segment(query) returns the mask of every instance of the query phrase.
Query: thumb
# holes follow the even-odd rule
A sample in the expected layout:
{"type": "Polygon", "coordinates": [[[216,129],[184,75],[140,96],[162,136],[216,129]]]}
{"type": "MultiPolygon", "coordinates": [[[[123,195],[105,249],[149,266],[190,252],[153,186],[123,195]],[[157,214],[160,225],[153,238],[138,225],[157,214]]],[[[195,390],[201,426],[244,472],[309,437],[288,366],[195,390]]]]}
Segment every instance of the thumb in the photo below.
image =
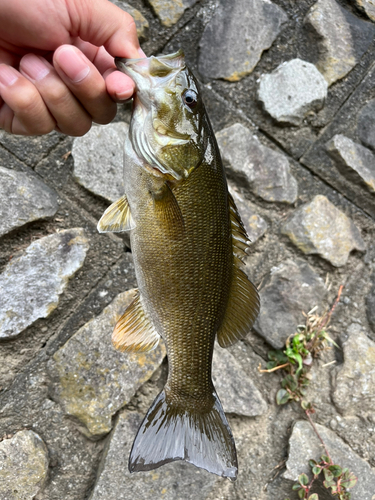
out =
{"type": "Polygon", "coordinates": [[[145,56],[140,47],[134,19],[127,13],[109,1],[107,0],[95,0],[81,1],[77,2],[73,0],[75,15],[71,15],[71,19],[77,19],[77,24],[75,30],[78,36],[84,40],[99,47],[103,45],[112,57],[137,58],[145,56]]]}

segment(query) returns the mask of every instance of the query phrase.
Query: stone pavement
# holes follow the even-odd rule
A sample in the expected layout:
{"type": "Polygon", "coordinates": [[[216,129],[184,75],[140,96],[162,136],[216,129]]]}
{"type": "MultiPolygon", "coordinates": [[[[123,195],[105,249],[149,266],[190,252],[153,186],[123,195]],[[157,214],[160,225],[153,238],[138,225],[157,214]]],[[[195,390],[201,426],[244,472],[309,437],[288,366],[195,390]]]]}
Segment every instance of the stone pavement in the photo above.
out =
{"type": "MultiPolygon", "coordinates": [[[[143,356],[120,354],[111,347],[111,329],[137,287],[127,235],[97,234],[96,225],[106,207],[122,193],[122,144],[128,129],[130,105],[120,107],[114,124],[93,127],[85,137],[73,139],[54,132],[44,137],[14,137],[0,131],[0,447],[0,499],[5,500],[121,500],[134,499],[271,500],[298,499],[291,488],[296,477],[305,470],[309,459],[318,457],[321,450],[298,405],[276,406],[275,399],[281,376],[258,373],[258,365],[265,365],[268,349],[281,348],[308,311],[317,305],[320,313],[332,303],[341,284],[346,286],[334,314],[330,334],[341,348],[328,350],[314,363],[308,396],[317,411],[314,417],[334,456],[360,477],[351,500],[375,500],[375,16],[373,0],[205,0],[115,0],[116,4],[133,14],[146,55],[173,52],[182,46],[189,64],[198,77],[227,172],[229,187],[243,217],[252,245],[245,267],[251,279],[259,286],[262,306],[259,318],[246,339],[226,351],[216,346],[212,374],[236,440],[240,469],[235,484],[179,461],[151,472],[130,475],[127,469],[128,452],[140,421],[166,380],[165,346],[143,356]]],[[[330,498],[319,489],[319,499],[330,498]]]]}

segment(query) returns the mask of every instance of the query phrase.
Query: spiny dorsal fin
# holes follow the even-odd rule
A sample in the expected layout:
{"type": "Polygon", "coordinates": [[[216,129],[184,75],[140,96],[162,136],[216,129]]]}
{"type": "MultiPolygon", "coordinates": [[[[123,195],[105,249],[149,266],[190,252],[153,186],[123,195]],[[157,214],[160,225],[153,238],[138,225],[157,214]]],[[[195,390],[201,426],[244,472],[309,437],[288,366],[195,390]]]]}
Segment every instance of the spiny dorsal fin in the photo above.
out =
{"type": "Polygon", "coordinates": [[[135,224],[133,219],[131,215],[130,209],[126,195],[125,195],[108,207],[101,218],[98,223],[97,228],[100,233],[107,232],[121,232],[130,230],[135,228],[135,224]]]}
{"type": "Polygon", "coordinates": [[[258,314],[260,305],[259,297],[256,288],[251,282],[243,271],[234,262],[233,269],[233,276],[229,299],[224,319],[220,328],[217,334],[218,341],[221,347],[228,347],[234,344],[239,340],[246,337],[258,314]]]}
{"type": "Polygon", "coordinates": [[[157,218],[163,224],[163,228],[173,240],[179,239],[184,235],[185,227],[183,217],[177,201],[171,189],[167,183],[164,183],[161,188],[156,191],[152,191],[152,195],[155,203],[155,209],[157,218]]]}
{"type": "Polygon", "coordinates": [[[246,251],[249,247],[249,240],[247,235],[246,230],[242,221],[239,213],[232,196],[228,192],[228,199],[230,215],[231,229],[232,233],[233,249],[233,254],[237,257],[242,261],[247,255],[246,251]]]}
{"type": "Polygon", "coordinates": [[[137,294],[117,323],[112,336],[112,342],[117,350],[131,352],[144,352],[153,350],[157,345],[160,339],[159,335],[147,317],[141,304],[139,291],[137,289],[137,294]]]}

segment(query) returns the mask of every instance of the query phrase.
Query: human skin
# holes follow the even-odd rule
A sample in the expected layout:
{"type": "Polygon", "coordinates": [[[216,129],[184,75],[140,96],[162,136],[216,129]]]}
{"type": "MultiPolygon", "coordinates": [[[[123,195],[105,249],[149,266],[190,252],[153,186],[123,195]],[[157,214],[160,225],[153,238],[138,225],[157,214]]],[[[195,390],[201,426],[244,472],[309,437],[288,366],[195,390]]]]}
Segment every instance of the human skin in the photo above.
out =
{"type": "Polygon", "coordinates": [[[116,114],[116,103],[130,98],[134,91],[134,83],[129,77],[116,70],[113,57],[136,58],[145,57],[140,47],[133,18],[107,0],[0,0],[0,128],[12,134],[31,135],[46,134],[55,129],[72,136],[84,135],[90,128],[93,122],[101,124],[109,123],[116,114]]]}

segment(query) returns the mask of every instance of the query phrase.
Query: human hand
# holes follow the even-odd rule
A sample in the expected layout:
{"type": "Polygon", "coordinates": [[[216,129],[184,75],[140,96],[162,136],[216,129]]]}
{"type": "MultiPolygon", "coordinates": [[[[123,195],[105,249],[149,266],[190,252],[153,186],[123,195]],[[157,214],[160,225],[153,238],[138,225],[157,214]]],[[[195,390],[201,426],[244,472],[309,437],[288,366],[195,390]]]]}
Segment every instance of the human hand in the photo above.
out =
{"type": "Polygon", "coordinates": [[[56,129],[66,134],[75,136],[84,135],[91,127],[92,122],[103,124],[110,122],[116,116],[116,103],[130,98],[135,90],[133,81],[115,68],[113,57],[137,58],[145,56],[140,48],[133,17],[106,0],[0,0],[0,128],[14,134],[29,135],[41,135],[56,129]]]}

